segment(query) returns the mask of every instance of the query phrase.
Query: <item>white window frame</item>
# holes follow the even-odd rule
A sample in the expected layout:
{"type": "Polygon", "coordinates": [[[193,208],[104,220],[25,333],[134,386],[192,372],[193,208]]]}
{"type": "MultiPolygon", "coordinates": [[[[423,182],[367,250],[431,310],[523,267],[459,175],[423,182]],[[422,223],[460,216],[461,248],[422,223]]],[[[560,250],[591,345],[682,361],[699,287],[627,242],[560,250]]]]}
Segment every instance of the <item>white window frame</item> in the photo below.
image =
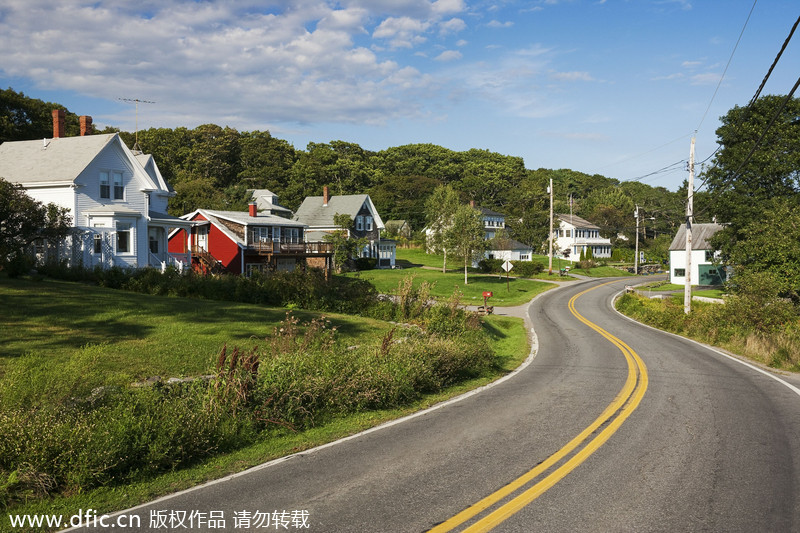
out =
{"type": "Polygon", "coordinates": [[[113,200],[124,200],[125,194],[124,179],[122,171],[112,171],[111,173],[113,192],[113,200]]]}
{"type": "Polygon", "coordinates": [[[122,222],[118,221],[116,224],[115,253],[118,255],[135,255],[135,223],[131,222],[122,222]],[[127,234],[127,249],[121,249],[120,244],[124,234],[127,234]]]}
{"type": "Polygon", "coordinates": [[[363,231],[364,229],[364,217],[361,215],[357,215],[356,218],[356,230],[359,231],[363,231]]]}
{"type": "Polygon", "coordinates": [[[99,175],[100,199],[111,199],[111,187],[110,176],[109,172],[105,171],[100,171],[99,175]]]}
{"type": "Polygon", "coordinates": [[[366,216],[366,231],[372,231],[373,227],[373,217],[371,216],[366,216]]]}

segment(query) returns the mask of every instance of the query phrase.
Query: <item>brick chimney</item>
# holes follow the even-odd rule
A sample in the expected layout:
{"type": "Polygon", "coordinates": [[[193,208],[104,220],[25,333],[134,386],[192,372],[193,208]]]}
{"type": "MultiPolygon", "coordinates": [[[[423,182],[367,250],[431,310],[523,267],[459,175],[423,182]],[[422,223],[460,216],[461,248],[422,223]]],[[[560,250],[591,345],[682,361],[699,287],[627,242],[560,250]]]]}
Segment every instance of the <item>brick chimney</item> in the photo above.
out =
{"type": "Polygon", "coordinates": [[[330,197],[329,196],[329,190],[328,186],[324,186],[323,189],[323,206],[327,206],[329,202],[330,197]]]}
{"type": "Polygon", "coordinates": [[[79,116],[80,128],[80,136],[90,135],[93,133],[92,116],[79,116]]]}
{"type": "Polygon", "coordinates": [[[253,202],[249,203],[249,216],[252,217],[256,217],[257,215],[257,204],[256,202],[253,202]]]}
{"type": "Polygon", "coordinates": [[[53,138],[58,138],[65,137],[65,111],[61,109],[55,109],[52,111],[53,123],[53,138]]]}

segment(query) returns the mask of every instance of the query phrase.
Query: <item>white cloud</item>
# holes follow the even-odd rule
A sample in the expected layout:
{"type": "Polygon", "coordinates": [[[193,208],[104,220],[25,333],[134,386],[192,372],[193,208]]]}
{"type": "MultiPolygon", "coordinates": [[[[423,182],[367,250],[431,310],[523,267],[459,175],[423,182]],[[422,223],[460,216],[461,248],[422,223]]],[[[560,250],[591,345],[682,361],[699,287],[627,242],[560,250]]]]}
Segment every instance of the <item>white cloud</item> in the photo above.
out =
{"type": "Polygon", "coordinates": [[[461,32],[466,29],[467,25],[466,25],[465,21],[459,18],[454,18],[439,23],[439,34],[444,35],[461,32]]]}
{"type": "Polygon", "coordinates": [[[513,26],[514,25],[513,21],[499,22],[501,21],[495,20],[491,20],[487,25],[488,27],[493,28],[508,28],[513,26]]]}
{"type": "Polygon", "coordinates": [[[427,40],[422,34],[428,30],[430,23],[408,17],[399,17],[401,18],[390,17],[381,22],[372,34],[373,38],[380,39],[385,39],[389,41],[392,48],[410,48],[427,40]]]}
{"type": "Polygon", "coordinates": [[[443,52],[438,56],[434,59],[437,61],[451,61],[460,59],[464,56],[460,52],[452,50],[448,50],[443,52]]]}
{"type": "MultiPolygon", "coordinates": [[[[161,121],[171,117],[180,124],[191,125],[202,115],[204,121],[221,121],[239,116],[242,127],[257,128],[274,121],[304,122],[313,120],[370,123],[419,112],[420,105],[414,96],[432,81],[414,69],[378,57],[375,52],[354,42],[356,36],[368,36],[366,27],[371,13],[355,4],[336,10],[324,1],[308,0],[287,10],[263,8],[261,3],[199,3],[176,0],[146,2],[140,12],[127,3],[92,6],[74,0],[47,4],[37,0],[8,0],[0,18],[2,75],[30,79],[41,88],[67,90],[112,101],[125,96],[157,101],[161,121]]],[[[418,43],[431,23],[402,17],[378,27],[396,47],[404,41],[418,43]]]]}

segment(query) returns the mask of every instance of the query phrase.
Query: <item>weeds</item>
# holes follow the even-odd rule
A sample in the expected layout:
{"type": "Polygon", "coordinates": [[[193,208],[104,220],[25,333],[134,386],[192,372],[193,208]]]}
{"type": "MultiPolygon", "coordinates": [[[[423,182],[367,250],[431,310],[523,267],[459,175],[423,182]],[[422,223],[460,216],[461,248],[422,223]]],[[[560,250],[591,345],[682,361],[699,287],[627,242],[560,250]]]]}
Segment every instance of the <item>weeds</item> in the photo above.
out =
{"type": "MultiPolygon", "coordinates": [[[[0,405],[0,506],[56,494],[69,494],[107,485],[118,485],[156,475],[268,437],[273,431],[298,431],[321,424],[333,417],[365,409],[394,408],[463,379],[480,375],[495,364],[494,355],[474,315],[460,310],[458,294],[446,305],[431,305],[425,286],[418,290],[409,290],[402,306],[393,307],[394,315],[415,323],[395,327],[372,345],[350,347],[340,340],[337,329],[323,316],[304,323],[290,313],[256,348],[224,347],[209,363],[210,376],[168,385],[160,382],[144,387],[107,386],[91,391],[76,386],[79,367],[59,391],[55,402],[30,404],[20,401],[0,405]]],[[[26,398],[24,391],[10,390],[17,379],[0,381],[0,398],[26,398]]],[[[30,383],[31,390],[44,391],[50,383],[30,383]]],[[[15,376],[28,375],[34,382],[39,374],[27,374],[20,365],[15,376]]],[[[90,358],[79,362],[91,366],[90,358]]]]}

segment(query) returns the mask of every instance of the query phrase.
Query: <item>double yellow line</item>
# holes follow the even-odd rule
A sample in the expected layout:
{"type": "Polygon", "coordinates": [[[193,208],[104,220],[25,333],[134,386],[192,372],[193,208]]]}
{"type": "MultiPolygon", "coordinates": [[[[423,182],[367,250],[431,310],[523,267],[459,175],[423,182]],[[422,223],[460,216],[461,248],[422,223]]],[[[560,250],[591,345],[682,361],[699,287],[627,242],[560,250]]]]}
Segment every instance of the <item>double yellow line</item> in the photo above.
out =
{"type": "Polygon", "coordinates": [[[571,312],[577,319],[597,332],[620,349],[627,361],[628,371],[626,382],[613,401],[594,422],[557,452],[525,474],[444,522],[431,529],[429,533],[440,533],[449,532],[511,496],[572,454],[564,463],[539,481],[464,529],[465,533],[489,531],[519,511],[553,486],[583,462],[612,436],[639,405],[647,389],[648,377],[645,365],[638,355],[624,342],[584,317],[575,309],[575,301],[581,296],[608,283],[581,292],[570,299],[568,306],[571,312]],[[586,440],[605,424],[603,430],[573,454],[586,440]]]}

